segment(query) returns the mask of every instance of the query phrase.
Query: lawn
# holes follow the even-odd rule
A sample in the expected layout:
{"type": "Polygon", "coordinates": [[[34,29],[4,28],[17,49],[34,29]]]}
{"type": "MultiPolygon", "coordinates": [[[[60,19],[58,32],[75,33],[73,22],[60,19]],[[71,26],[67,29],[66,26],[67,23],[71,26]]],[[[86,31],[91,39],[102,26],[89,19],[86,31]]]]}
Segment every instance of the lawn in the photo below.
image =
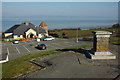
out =
{"type": "MultiPolygon", "coordinates": [[[[3,71],[2,77],[3,79],[7,79],[10,80],[7,78],[14,78],[19,76],[22,75],[26,74],[30,72],[35,71],[41,68],[41,67],[36,65],[29,62],[31,59],[37,58],[42,56],[46,56],[54,54],[57,54],[65,51],[60,50],[54,50],[52,51],[46,51],[39,53],[31,54],[23,56],[13,60],[7,62],[2,64],[2,73],[3,71]]],[[[81,48],[83,48],[91,46],[93,44],[86,44],[88,45],[84,45],[76,48],[71,48],[67,50],[73,49],[71,50],[73,50],[81,48]]]]}

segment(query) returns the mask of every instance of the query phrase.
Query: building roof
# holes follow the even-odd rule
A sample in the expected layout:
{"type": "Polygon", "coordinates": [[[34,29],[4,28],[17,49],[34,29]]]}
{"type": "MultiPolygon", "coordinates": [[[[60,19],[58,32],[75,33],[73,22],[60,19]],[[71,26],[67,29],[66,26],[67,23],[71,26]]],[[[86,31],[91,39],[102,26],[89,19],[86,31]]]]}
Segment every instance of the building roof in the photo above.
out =
{"type": "Polygon", "coordinates": [[[38,34],[38,32],[41,33],[45,33],[45,30],[41,28],[35,27],[35,25],[32,25],[34,24],[27,22],[25,22],[19,25],[15,25],[6,31],[4,32],[7,33],[13,33],[15,35],[23,35],[28,29],[32,29],[36,31],[38,34]]]}
{"type": "Polygon", "coordinates": [[[27,29],[28,30],[30,28],[36,31],[36,29],[35,25],[34,25],[31,23],[30,22],[27,26],[26,23],[27,22],[23,23],[13,31],[14,35],[21,35],[25,33],[27,29]]]}
{"type": "Polygon", "coordinates": [[[4,39],[8,39],[13,38],[13,35],[10,35],[6,37],[1,38],[4,39]]]}
{"type": "Polygon", "coordinates": [[[40,25],[42,27],[48,26],[47,25],[43,20],[40,25]]]}
{"type": "Polygon", "coordinates": [[[40,27],[36,27],[37,34],[42,33],[46,33],[46,31],[42,28],[40,27]]]}
{"type": "Polygon", "coordinates": [[[7,33],[13,33],[13,29],[14,30],[21,25],[15,25],[9,29],[4,32],[7,33]]]}

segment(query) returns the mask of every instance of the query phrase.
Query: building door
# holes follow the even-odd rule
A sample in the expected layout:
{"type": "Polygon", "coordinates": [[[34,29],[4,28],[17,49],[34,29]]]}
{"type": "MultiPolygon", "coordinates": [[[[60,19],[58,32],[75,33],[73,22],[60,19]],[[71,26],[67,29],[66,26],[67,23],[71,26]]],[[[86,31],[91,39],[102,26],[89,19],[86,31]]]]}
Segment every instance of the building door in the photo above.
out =
{"type": "Polygon", "coordinates": [[[30,36],[30,38],[34,38],[34,34],[31,33],[30,36]]]}

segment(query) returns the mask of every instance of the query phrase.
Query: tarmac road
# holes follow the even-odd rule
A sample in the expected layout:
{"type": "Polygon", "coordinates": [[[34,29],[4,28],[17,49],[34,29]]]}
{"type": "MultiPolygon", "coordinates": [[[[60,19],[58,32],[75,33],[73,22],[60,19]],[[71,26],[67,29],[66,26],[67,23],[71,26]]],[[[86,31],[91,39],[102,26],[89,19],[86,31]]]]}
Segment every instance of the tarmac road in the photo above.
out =
{"type": "Polygon", "coordinates": [[[8,54],[9,61],[10,60],[15,59],[21,56],[23,56],[29,54],[38,53],[42,51],[52,50],[61,49],[67,48],[80,46],[83,45],[90,43],[92,42],[84,41],[80,41],[77,43],[76,44],[75,39],[56,39],[52,41],[41,41],[40,43],[45,43],[47,47],[47,49],[45,50],[40,50],[36,48],[35,48],[38,44],[38,42],[37,42],[34,40],[29,41],[19,42],[19,44],[7,43],[2,43],[2,56],[4,60],[8,54]]]}
{"type": "MultiPolygon", "coordinates": [[[[101,64],[102,65],[96,65],[94,62],[94,64],[89,61],[91,60],[84,57],[86,56],[82,55],[79,54],[80,63],[77,58],[76,53],[72,52],[65,52],[60,54],[59,54],[45,58],[46,61],[51,64],[47,67],[41,70],[39,70],[35,72],[33,72],[24,76],[20,77],[21,78],[25,80],[33,79],[33,80],[37,78],[37,79],[46,78],[115,78],[118,74],[118,69],[116,68],[101,64]]],[[[38,58],[35,60],[39,63],[42,61],[40,60],[42,59],[38,58]]],[[[99,63],[99,61],[96,62],[99,63]]]]}

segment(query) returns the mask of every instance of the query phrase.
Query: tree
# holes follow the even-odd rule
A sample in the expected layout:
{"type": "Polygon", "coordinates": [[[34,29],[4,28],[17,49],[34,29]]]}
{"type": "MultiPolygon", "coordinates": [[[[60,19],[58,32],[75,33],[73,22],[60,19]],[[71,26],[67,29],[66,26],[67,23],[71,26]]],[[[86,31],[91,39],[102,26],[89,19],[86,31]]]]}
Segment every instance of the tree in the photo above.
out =
{"type": "Polygon", "coordinates": [[[114,28],[120,28],[120,24],[115,24],[111,27],[114,28]]]}
{"type": "Polygon", "coordinates": [[[120,24],[115,24],[111,27],[115,30],[116,33],[120,34],[120,24]]]}

